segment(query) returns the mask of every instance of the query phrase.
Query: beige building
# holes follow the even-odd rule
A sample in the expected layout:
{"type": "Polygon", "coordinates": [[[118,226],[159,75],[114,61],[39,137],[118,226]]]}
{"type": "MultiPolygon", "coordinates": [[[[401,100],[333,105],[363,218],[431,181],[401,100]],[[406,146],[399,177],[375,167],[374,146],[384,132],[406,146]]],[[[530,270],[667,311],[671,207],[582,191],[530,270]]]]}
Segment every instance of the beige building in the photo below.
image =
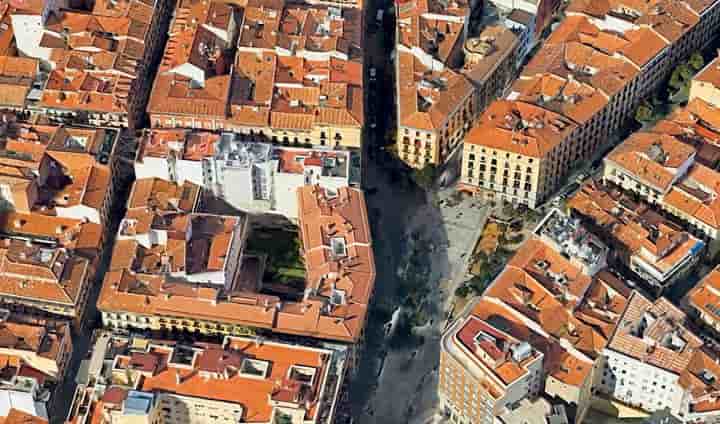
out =
{"type": "Polygon", "coordinates": [[[716,58],[705,66],[706,67],[693,77],[690,88],[689,100],[700,99],[715,107],[720,107],[720,58],[716,58]]]}
{"type": "Polygon", "coordinates": [[[442,72],[433,72],[423,66],[420,60],[408,53],[398,53],[398,80],[399,122],[397,136],[397,155],[408,165],[415,168],[421,168],[427,165],[439,165],[445,162],[461,143],[476,112],[475,92],[471,83],[466,77],[448,69],[442,72]]]}
{"type": "MultiPolygon", "coordinates": [[[[543,381],[543,354],[536,350],[526,341],[519,340],[474,315],[458,320],[444,335],[441,341],[440,376],[439,389],[442,407],[445,413],[453,422],[465,424],[476,423],[493,423],[496,416],[502,414],[511,404],[527,397],[535,397],[541,392],[543,381]]],[[[502,309],[502,306],[488,302],[480,301],[474,308],[502,309]]]]}
{"type": "Polygon", "coordinates": [[[72,319],[79,329],[82,324],[81,320],[85,309],[95,267],[89,260],[60,247],[50,247],[41,243],[27,242],[5,238],[0,240],[0,295],[4,306],[14,311],[34,315],[62,317],[72,319]]]}
{"type": "Polygon", "coordinates": [[[496,101],[485,111],[465,140],[459,190],[480,194],[490,200],[526,204],[533,208],[541,202],[558,182],[565,168],[571,161],[570,150],[567,146],[571,143],[571,136],[575,133],[577,126],[563,116],[532,104],[518,101],[496,101]]]}

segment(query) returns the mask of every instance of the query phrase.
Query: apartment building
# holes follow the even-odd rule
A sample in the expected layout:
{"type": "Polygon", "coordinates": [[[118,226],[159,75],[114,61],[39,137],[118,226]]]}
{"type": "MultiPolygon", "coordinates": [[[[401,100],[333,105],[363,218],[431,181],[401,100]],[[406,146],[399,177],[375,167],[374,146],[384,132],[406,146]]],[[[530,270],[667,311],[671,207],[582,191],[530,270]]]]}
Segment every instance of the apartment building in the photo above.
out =
{"type": "Polygon", "coordinates": [[[251,212],[268,212],[279,213],[294,221],[298,218],[296,190],[303,185],[318,185],[332,189],[359,184],[360,176],[359,156],[356,151],[346,150],[316,149],[300,147],[286,147],[265,142],[247,140],[237,134],[227,133],[218,134],[183,130],[151,130],[141,140],[135,165],[136,178],[157,177],[182,184],[188,181],[203,187],[235,208],[251,212]]]}
{"type": "Polygon", "coordinates": [[[63,379],[67,377],[67,373],[73,348],[71,337],[70,325],[63,321],[43,320],[33,319],[27,316],[17,316],[3,309],[0,313],[0,333],[2,337],[0,344],[0,361],[3,371],[0,381],[0,421],[6,423],[15,419],[24,418],[30,423],[47,421],[33,421],[33,416],[43,420],[48,418],[48,409],[56,402],[62,386],[63,379]]]}
{"type": "Polygon", "coordinates": [[[720,134],[713,124],[719,115],[717,109],[699,99],[695,99],[684,108],[677,110],[666,119],[658,122],[651,130],[634,134],[613,150],[604,160],[603,180],[627,191],[634,193],[649,203],[654,204],[684,223],[689,232],[709,242],[710,250],[715,251],[720,228],[715,211],[719,178],[716,141],[720,134]]]}
{"type": "Polygon", "coordinates": [[[86,219],[95,223],[107,222],[115,185],[111,164],[118,133],[112,130],[79,128],[63,126],[39,125],[5,119],[0,129],[0,162],[4,166],[0,178],[0,195],[6,206],[17,212],[38,212],[65,218],[86,219]]]}
{"type": "Polygon", "coordinates": [[[220,138],[219,134],[202,131],[193,131],[186,129],[155,129],[145,131],[138,141],[137,153],[133,165],[136,179],[158,178],[168,181],[175,182],[181,185],[187,181],[201,187],[205,183],[203,169],[203,161],[214,159],[216,144],[220,138]]]}
{"type": "MultiPolygon", "coordinates": [[[[65,377],[71,354],[73,349],[71,337],[70,327],[66,322],[49,320],[29,320],[24,317],[15,316],[5,309],[0,316],[0,332],[3,336],[0,342],[0,355],[4,356],[6,360],[14,361],[26,370],[19,373],[18,375],[31,376],[33,371],[38,372],[51,383],[59,383],[65,377]]],[[[39,381],[41,387],[43,382],[39,381]]]]}
{"type": "Polygon", "coordinates": [[[205,170],[205,186],[211,189],[213,193],[239,209],[255,212],[275,212],[283,215],[294,221],[298,219],[298,206],[297,189],[306,185],[317,185],[327,189],[334,190],[351,185],[351,165],[355,157],[350,151],[275,147],[268,143],[256,143],[240,142],[231,138],[220,141],[214,159],[203,163],[209,165],[205,170]]]}
{"type": "Polygon", "coordinates": [[[697,264],[704,251],[704,243],[655,211],[645,202],[635,200],[618,190],[607,187],[598,182],[591,182],[584,185],[567,203],[572,215],[581,218],[586,226],[603,239],[605,243],[612,247],[612,259],[633,272],[654,291],[659,294],[687,276],[697,264]]]}
{"type": "Polygon", "coordinates": [[[720,310],[718,305],[720,305],[720,271],[716,268],[708,274],[687,293],[686,300],[690,315],[708,328],[715,332],[720,333],[720,310]]]}
{"type": "Polygon", "coordinates": [[[511,29],[499,25],[485,27],[479,36],[467,39],[463,48],[464,54],[464,63],[461,73],[471,81],[475,88],[476,93],[475,97],[476,101],[474,110],[479,111],[484,110],[495,98],[501,94],[515,75],[519,45],[518,38],[511,29]]]}
{"type": "Polygon", "coordinates": [[[398,123],[396,135],[396,147],[399,158],[411,167],[421,168],[427,165],[440,165],[446,162],[459,144],[477,113],[477,103],[475,91],[467,77],[456,71],[463,65],[463,49],[467,35],[470,15],[476,6],[474,2],[452,2],[445,7],[438,1],[427,2],[402,1],[397,3],[396,42],[396,104],[398,111],[398,123]]]}
{"type": "Polygon", "coordinates": [[[275,143],[335,147],[360,148],[364,121],[363,106],[361,32],[360,9],[331,6],[253,2],[241,7],[221,2],[206,2],[200,7],[190,0],[179,2],[171,28],[170,36],[148,106],[151,124],[155,128],[186,128],[231,131],[252,139],[258,137],[275,143]],[[201,49],[199,53],[187,46],[193,45],[201,49]]]}
{"type": "MultiPolygon", "coordinates": [[[[661,2],[651,8],[641,1],[631,5],[611,2],[600,5],[588,0],[575,0],[566,9],[567,17],[551,35],[526,67],[505,101],[533,103],[537,107],[556,113],[574,124],[574,133],[560,144],[559,154],[540,159],[541,167],[550,170],[550,176],[525,196],[512,194],[515,187],[497,183],[486,178],[469,181],[465,171],[468,167],[468,152],[463,155],[463,174],[460,189],[507,201],[535,207],[543,202],[559,185],[563,177],[577,164],[589,159],[629,118],[641,100],[646,97],[680,60],[706,45],[720,22],[720,3],[710,1],[698,3],[661,2]]],[[[492,147],[493,137],[478,132],[474,137],[471,131],[468,137],[468,144],[492,147]]],[[[514,148],[500,148],[499,155],[516,153],[514,148]]]]}
{"type": "Polygon", "coordinates": [[[345,373],[345,355],[342,349],[314,348],[250,338],[227,337],[220,343],[178,343],[133,336],[118,335],[100,330],[95,335],[95,343],[90,358],[86,362],[89,370],[84,381],[78,386],[67,420],[71,424],[132,422],[163,423],[302,423],[313,424],[330,423],[345,373]]]}
{"type": "Polygon", "coordinates": [[[439,392],[441,404],[447,416],[460,423],[500,422],[510,422],[519,400],[544,394],[577,405],[579,418],[590,403],[597,359],[613,331],[631,293],[629,289],[603,269],[608,250],[598,240],[555,210],[544,221],[536,232],[521,248],[473,306],[469,315],[458,319],[442,336],[439,392]],[[529,355],[520,361],[512,361],[516,350],[529,355]],[[481,335],[468,338],[462,336],[467,333],[481,335]]]}
{"type": "Polygon", "coordinates": [[[569,141],[575,133],[577,126],[570,120],[559,114],[530,103],[506,100],[493,102],[478,120],[476,125],[468,134],[464,142],[462,166],[458,190],[480,195],[491,201],[503,201],[526,204],[533,207],[541,203],[564,172],[563,166],[568,162],[569,141]],[[565,160],[559,161],[562,156],[565,160]]]}
{"type": "Polygon", "coordinates": [[[182,187],[159,178],[135,180],[129,197],[126,215],[120,223],[111,268],[125,269],[143,273],[165,274],[174,279],[191,283],[221,287],[232,286],[239,272],[244,244],[248,229],[248,216],[225,216],[195,212],[199,200],[200,188],[187,181],[182,187]]]}
{"type": "MultiPolygon", "coordinates": [[[[375,272],[365,201],[361,190],[345,187],[336,190],[324,189],[317,186],[304,186],[298,190],[300,236],[305,274],[300,284],[282,284],[283,291],[275,290],[276,281],[263,281],[265,263],[261,255],[244,254],[244,239],[224,232],[213,238],[194,229],[194,214],[177,211],[149,210],[150,219],[135,216],[132,208],[121,226],[119,240],[98,301],[104,327],[117,329],[184,330],[206,334],[248,334],[259,328],[281,333],[354,343],[362,338],[367,314],[368,303],[373,291],[375,272]],[[226,270],[212,273],[217,279],[198,279],[191,274],[195,264],[226,270]],[[190,243],[183,234],[188,221],[193,223],[190,243]],[[139,234],[149,233],[148,239],[140,240],[139,234]],[[157,225],[164,225],[157,232],[152,228],[157,225]]],[[[238,222],[239,217],[203,216],[204,228],[230,230],[229,222],[238,222]]],[[[168,205],[178,205],[179,201],[168,201],[168,205]]]]}
{"type": "MultiPolygon", "coordinates": [[[[440,389],[442,406],[454,422],[465,423],[493,423],[496,413],[513,403],[530,396],[537,396],[542,389],[543,369],[543,354],[534,349],[528,342],[519,340],[474,315],[470,315],[463,320],[459,320],[446,332],[441,342],[442,350],[440,366],[440,389]]],[[[503,307],[487,301],[487,307],[503,307]]],[[[486,306],[482,300],[475,308],[486,306]]]]}
{"type": "Polygon", "coordinates": [[[52,248],[60,247],[89,260],[94,265],[98,265],[103,247],[103,238],[104,230],[102,225],[81,219],[63,218],[57,216],[32,213],[8,212],[0,222],[0,237],[21,242],[32,242],[52,248]]]}
{"type": "Polygon", "coordinates": [[[700,99],[716,108],[720,108],[720,58],[716,58],[705,66],[703,69],[694,76],[691,82],[689,96],[689,100],[700,99]]]}
{"type": "Polygon", "coordinates": [[[556,12],[560,6],[561,2],[557,0],[542,0],[538,1],[528,0],[491,0],[483,3],[484,15],[484,20],[493,17],[505,27],[511,30],[517,35],[518,43],[516,54],[518,65],[522,63],[535,46],[549,26],[556,12]]]}
{"type": "MultiPolygon", "coordinates": [[[[28,102],[28,97],[32,97],[36,98],[39,91],[38,87],[42,86],[39,61],[33,58],[29,58],[10,56],[0,56],[0,77],[2,77],[2,83],[0,83],[0,108],[4,111],[22,112],[26,109],[28,102]],[[32,96],[31,95],[31,90],[35,90],[32,96]]],[[[6,5],[6,12],[11,6],[6,5]]],[[[12,35],[12,30],[8,32],[12,35]]]]}
{"type": "MultiPolygon", "coordinates": [[[[56,122],[74,122],[99,126],[134,127],[142,117],[143,102],[150,88],[146,81],[153,74],[150,65],[162,46],[161,20],[171,12],[171,2],[164,0],[152,1],[132,0],[121,2],[102,1],[94,2],[92,7],[71,8],[77,2],[61,1],[36,2],[12,6],[11,23],[18,55],[38,60],[41,71],[18,82],[13,94],[17,102],[22,101],[22,110],[45,116],[56,122]],[[23,101],[20,86],[29,88],[23,101]]],[[[20,109],[10,103],[1,102],[5,108],[20,109]]]]}
{"type": "Polygon", "coordinates": [[[627,405],[649,412],[659,411],[667,408],[672,415],[686,423],[717,423],[720,418],[717,399],[717,376],[720,369],[716,359],[703,349],[703,341],[686,327],[686,315],[664,297],[652,302],[635,291],[631,298],[602,355],[602,371],[598,373],[597,391],[627,405]]]}
{"type": "Polygon", "coordinates": [[[86,306],[90,286],[95,273],[94,265],[89,260],[60,247],[51,247],[31,241],[23,241],[4,238],[0,240],[0,294],[3,306],[16,312],[42,316],[62,317],[74,320],[74,324],[80,328],[82,324],[81,319],[86,306]]]}

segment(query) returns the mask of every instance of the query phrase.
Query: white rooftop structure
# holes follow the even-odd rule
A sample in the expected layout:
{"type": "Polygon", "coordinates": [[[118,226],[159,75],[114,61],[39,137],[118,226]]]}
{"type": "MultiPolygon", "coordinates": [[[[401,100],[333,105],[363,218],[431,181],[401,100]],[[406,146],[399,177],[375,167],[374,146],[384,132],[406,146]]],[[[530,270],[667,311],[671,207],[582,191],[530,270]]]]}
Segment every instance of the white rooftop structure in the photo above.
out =
{"type": "Polygon", "coordinates": [[[608,248],[595,236],[582,226],[579,219],[569,217],[557,209],[552,209],[543,219],[535,230],[536,235],[551,246],[574,264],[582,268],[585,273],[591,276],[606,266],[608,248]]]}

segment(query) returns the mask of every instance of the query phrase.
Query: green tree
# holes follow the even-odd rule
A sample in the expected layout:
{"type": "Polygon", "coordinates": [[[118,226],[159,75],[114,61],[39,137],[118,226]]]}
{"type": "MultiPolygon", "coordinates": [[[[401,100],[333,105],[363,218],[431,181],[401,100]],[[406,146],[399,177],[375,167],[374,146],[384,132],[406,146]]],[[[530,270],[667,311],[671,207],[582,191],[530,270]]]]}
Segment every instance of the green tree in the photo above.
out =
{"type": "Polygon", "coordinates": [[[677,68],[681,78],[686,83],[690,81],[694,75],[695,72],[693,70],[691,66],[687,63],[682,63],[677,68]]]}
{"type": "Polygon", "coordinates": [[[636,121],[642,124],[648,122],[652,120],[654,115],[652,107],[648,103],[644,103],[639,105],[637,109],[634,117],[636,121]]]}
{"type": "Polygon", "coordinates": [[[697,52],[694,52],[690,57],[688,61],[688,65],[697,72],[703,68],[705,64],[705,61],[701,53],[697,52]]]}
{"type": "Polygon", "coordinates": [[[437,176],[438,171],[436,165],[428,164],[422,168],[414,170],[412,176],[413,179],[418,186],[424,190],[429,190],[432,186],[437,176]]]}
{"type": "Polygon", "coordinates": [[[455,291],[455,296],[464,298],[468,296],[470,292],[470,289],[467,284],[461,284],[455,291]]]}
{"type": "Polygon", "coordinates": [[[466,283],[472,291],[474,295],[478,296],[482,295],[482,294],[489,284],[492,279],[492,274],[487,270],[480,275],[477,275],[473,277],[466,283]]]}
{"type": "Polygon", "coordinates": [[[292,424],[292,418],[290,415],[282,413],[278,413],[276,416],[275,423],[278,424],[292,424]]]}
{"type": "Polygon", "coordinates": [[[678,67],[673,70],[670,79],[668,83],[669,87],[674,91],[680,90],[684,86],[685,82],[681,75],[680,68],[678,67]]]}

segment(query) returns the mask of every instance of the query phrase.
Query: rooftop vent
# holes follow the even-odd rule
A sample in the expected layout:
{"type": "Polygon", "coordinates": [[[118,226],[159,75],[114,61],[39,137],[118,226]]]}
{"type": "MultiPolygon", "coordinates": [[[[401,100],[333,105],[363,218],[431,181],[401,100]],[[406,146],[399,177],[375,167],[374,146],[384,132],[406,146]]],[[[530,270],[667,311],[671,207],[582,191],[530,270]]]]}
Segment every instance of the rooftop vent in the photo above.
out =
{"type": "Polygon", "coordinates": [[[524,341],[514,345],[510,348],[512,359],[516,362],[521,362],[531,357],[532,353],[532,348],[529,343],[524,341]]]}

